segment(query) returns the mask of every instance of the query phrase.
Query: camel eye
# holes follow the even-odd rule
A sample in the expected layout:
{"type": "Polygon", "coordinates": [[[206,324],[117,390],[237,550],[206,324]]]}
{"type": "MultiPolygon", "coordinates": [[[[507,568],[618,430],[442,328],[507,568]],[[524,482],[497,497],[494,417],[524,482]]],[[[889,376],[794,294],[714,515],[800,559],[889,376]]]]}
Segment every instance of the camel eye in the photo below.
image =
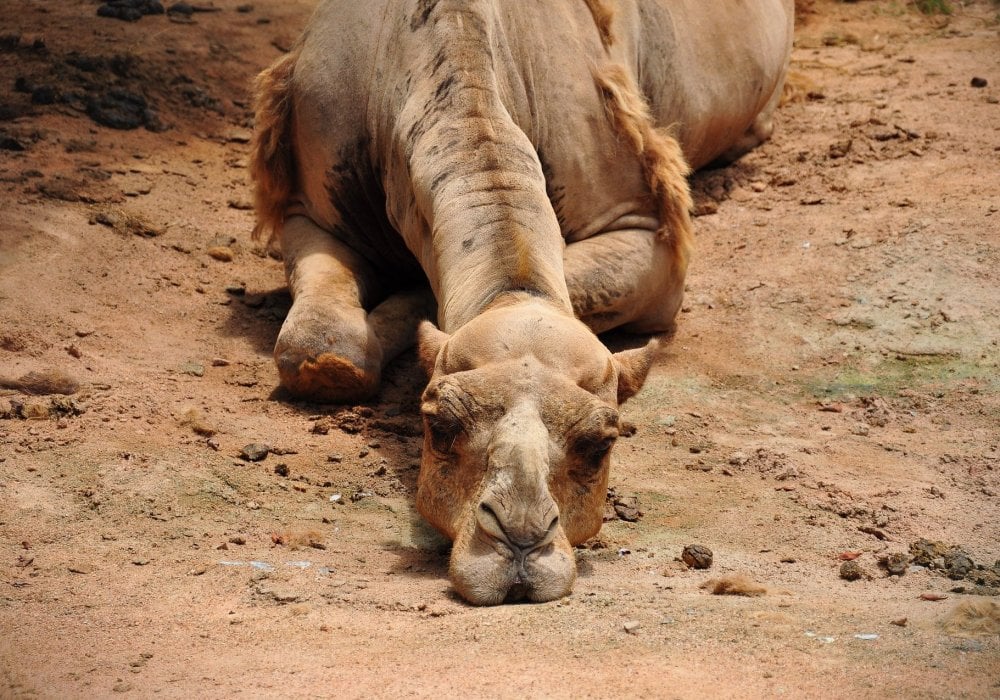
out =
{"type": "Polygon", "coordinates": [[[429,437],[432,450],[439,454],[451,454],[454,450],[455,443],[462,431],[462,424],[456,418],[437,415],[425,414],[425,429],[429,437]]]}
{"type": "Polygon", "coordinates": [[[609,453],[616,440],[616,436],[608,435],[602,435],[579,439],[574,447],[575,452],[581,456],[587,462],[595,465],[599,465],[609,453]]]}

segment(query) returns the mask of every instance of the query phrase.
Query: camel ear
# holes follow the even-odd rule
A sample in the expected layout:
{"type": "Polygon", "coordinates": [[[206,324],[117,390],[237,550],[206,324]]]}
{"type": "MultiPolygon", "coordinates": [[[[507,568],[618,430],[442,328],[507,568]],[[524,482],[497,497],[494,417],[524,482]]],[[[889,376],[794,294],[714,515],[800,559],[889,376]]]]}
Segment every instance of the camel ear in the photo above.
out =
{"type": "Polygon", "coordinates": [[[420,323],[417,329],[417,335],[418,353],[421,365],[428,377],[432,375],[440,352],[446,341],[450,338],[449,334],[442,331],[433,323],[425,320],[420,323]]]}
{"type": "Polygon", "coordinates": [[[655,337],[648,342],[644,347],[622,351],[613,355],[614,361],[618,371],[618,401],[619,405],[635,395],[641,389],[654,362],[661,353],[663,342],[661,338],[655,337]]]}

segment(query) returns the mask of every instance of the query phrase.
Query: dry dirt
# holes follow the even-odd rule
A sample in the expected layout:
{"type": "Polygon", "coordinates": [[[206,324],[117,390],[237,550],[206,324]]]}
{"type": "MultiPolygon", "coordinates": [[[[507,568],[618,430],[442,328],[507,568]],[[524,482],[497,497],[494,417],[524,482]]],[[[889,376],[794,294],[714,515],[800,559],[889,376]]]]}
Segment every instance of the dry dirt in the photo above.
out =
{"type": "Polygon", "coordinates": [[[81,384],[73,395],[30,397],[8,388],[0,400],[0,697],[199,696],[766,697],[997,697],[1000,693],[1000,644],[994,563],[1000,556],[1000,273],[1000,7],[987,0],[956,4],[952,16],[924,15],[900,1],[815,2],[799,29],[794,59],[798,95],[780,111],[775,139],[730,168],[696,175],[698,249],[678,337],[642,392],[623,412],[638,430],[615,450],[612,483],[620,501],[643,512],[637,523],[614,518],[578,555],[581,574],[572,596],[553,604],[473,608],[455,598],[446,579],[447,547],[412,510],[420,430],[415,408],[423,379],[412,355],[397,361],[377,402],[352,410],[293,402],[277,392],[269,351],[289,303],[280,264],[249,240],[247,82],[289,44],[307,17],[311,2],[215,0],[220,12],[146,16],[134,23],[96,16],[96,1],[10,0],[0,11],[0,378],[58,370],[81,384]],[[922,538],[959,546],[981,567],[959,582],[921,565],[891,577],[877,563],[922,538]],[[755,597],[711,595],[702,583],[738,573],[767,589],[755,597]],[[714,550],[710,570],[687,569],[679,555],[692,542],[714,550]],[[840,579],[841,553],[859,553],[860,580],[840,579]],[[274,448],[261,462],[239,458],[251,442],[274,448]],[[98,125],[94,119],[144,124],[128,131],[98,125]],[[948,619],[975,606],[985,617],[948,619]]]}

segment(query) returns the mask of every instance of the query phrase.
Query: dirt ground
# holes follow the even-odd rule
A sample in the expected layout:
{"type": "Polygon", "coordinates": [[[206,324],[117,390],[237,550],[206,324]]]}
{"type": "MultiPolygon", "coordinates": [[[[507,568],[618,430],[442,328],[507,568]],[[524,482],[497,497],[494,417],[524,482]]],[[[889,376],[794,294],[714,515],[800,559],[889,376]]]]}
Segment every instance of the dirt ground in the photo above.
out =
{"type": "Polygon", "coordinates": [[[798,29],[793,100],[782,108],[773,140],[731,167],[695,175],[698,247],[677,338],[641,393],[623,411],[638,431],[615,449],[608,521],[599,537],[578,550],[580,577],[571,596],[553,604],[472,608],[454,597],[446,577],[447,547],[412,509],[421,433],[416,404],[424,379],[412,355],[393,365],[379,400],[354,409],[294,402],[277,391],[270,350],[289,303],[280,263],[252,242],[248,184],[249,80],[293,41],[313,2],[214,0],[219,12],[144,16],[134,23],[96,15],[97,1],[4,2],[0,19],[0,376],[9,388],[28,372],[63,373],[70,395],[28,396],[12,387],[0,392],[0,697],[200,696],[753,697],[1000,697],[1000,456],[1000,7],[991,1],[953,2],[953,15],[925,15],[898,1],[815,2],[798,29]],[[702,583],[740,573],[767,589],[759,596],[711,595],[702,583]],[[712,569],[690,571],[678,557],[693,542],[714,550],[712,569]],[[908,565],[903,555],[921,538],[943,544],[908,565]],[[859,580],[840,578],[844,558],[858,554],[859,580]],[[259,462],[240,457],[254,442],[271,448],[259,462]]]}

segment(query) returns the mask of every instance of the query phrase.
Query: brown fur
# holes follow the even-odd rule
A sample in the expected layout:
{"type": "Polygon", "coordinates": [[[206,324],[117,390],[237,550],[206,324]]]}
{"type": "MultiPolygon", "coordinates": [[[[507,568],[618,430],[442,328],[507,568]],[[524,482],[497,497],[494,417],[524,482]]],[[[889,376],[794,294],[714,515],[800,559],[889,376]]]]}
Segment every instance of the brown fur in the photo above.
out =
{"type": "Polygon", "coordinates": [[[259,74],[255,81],[255,128],[251,148],[250,172],[254,183],[254,202],[257,220],[253,233],[254,239],[259,239],[264,232],[268,232],[268,243],[272,242],[278,236],[287,206],[296,184],[295,164],[292,143],[291,84],[299,51],[297,47],[259,74]]]}
{"type": "Polygon", "coordinates": [[[614,18],[614,10],[605,4],[604,0],[584,0],[592,16],[601,38],[603,47],[607,50],[613,45],[615,40],[612,27],[612,23],[614,18]]]}
{"type": "Polygon", "coordinates": [[[812,79],[805,74],[799,71],[789,71],[784,82],[780,105],[799,102],[803,102],[809,99],[809,94],[819,92],[819,87],[812,79]]]}
{"type": "Polygon", "coordinates": [[[735,595],[751,597],[765,595],[768,589],[741,574],[731,574],[715,579],[711,579],[701,584],[700,588],[709,590],[710,593],[717,595],[735,595]]]}
{"type": "Polygon", "coordinates": [[[45,395],[56,394],[71,395],[76,393],[80,387],[79,382],[59,369],[30,372],[18,378],[10,378],[0,377],[0,388],[11,389],[30,395],[45,395]]]}
{"type": "Polygon", "coordinates": [[[946,615],[941,624],[945,632],[951,635],[960,636],[996,635],[1000,633],[1000,604],[989,600],[968,600],[960,602],[946,615]]]}
{"type": "Polygon", "coordinates": [[[607,109],[616,128],[628,141],[641,160],[649,187],[657,201],[660,223],[659,236],[673,235],[675,261],[682,272],[686,267],[693,244],[692,227],[689,213],[692,203],[687,177],[690,170],[677,141],[663,130],[655,127],[647,104],[628,72],[620,65],[612,64],[596,72],[596,82],[604,97],[607,109]]]}
{"type": "Polygon", "coordinates": [[[281,532],[272,532],[271,537],[272,543],[276,546],[286,546],[293,550],[298,550],[307,548],[311,548],[323,550],[327,548],[323,541],[324,537],[322,533],[316,530],[289,530],[281,532]]]}

